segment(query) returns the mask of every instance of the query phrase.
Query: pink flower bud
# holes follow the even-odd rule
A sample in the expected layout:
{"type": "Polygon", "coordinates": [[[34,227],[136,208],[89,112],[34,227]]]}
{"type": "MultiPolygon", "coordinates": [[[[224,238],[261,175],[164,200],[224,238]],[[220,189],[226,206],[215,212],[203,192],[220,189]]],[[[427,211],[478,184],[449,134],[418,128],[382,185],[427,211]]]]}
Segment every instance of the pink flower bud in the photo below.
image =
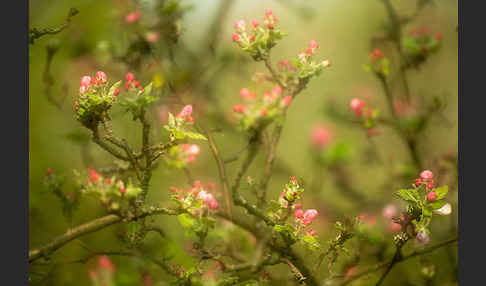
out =
{"type": "Polygon", "coordinates": [[[126,75],[126,81],[130,83],[131,82],[135,79],[134,75],[130,72],[127,72],[126,75]]]}
{"type": "Polygon", "coordinates": [[[216,199],[213,198],[213,199],[209,201],[209,205],[208,205],[210,209],[214,210],[218,208],[219,204],[216,199]]]}
{"type": "Polygon", "coordinates": [[[86,93],[87,89],[88,90],[87,86],[83,85],[81,86],[80,87],[79,92],[82,94],[86,93]]]}
{"type": "Polygon", "coordinates": [[[280,95],[282,91],[282,88],[278,85],[274,86],[272,89],[272,93],[276,95],[280,95]]]}
{"type": "Polygon", "coordinates": [[[91,77],[87,76],[83,76],[81,79],[81,86],[83,86],[88,87],[91,83],[91,77]]]}
{"type": "Polygon", "coordinates": [[[308,232],[309,235],[314,236],[316,232],[314,229],[310,229],[308,232]]]}
{"type": "Polygon", "coordinates": [[[435,39],[439,41],[442,40],[442,34],[440,33],[436,33],[434,37],[435,39]]]}
{"type": "Polygon", "coordinates": [[[360,117],[362,114],[363,109],[364,105],[365,105],[363,101],[357,98],[353,98],[350,103],[350,109],[354,111],[356,115],[356,116],[360,117]]]}
{"type": "Polygon", "coordinates": [[[135,88],[138,88],[140,85],[140,81],[135,81],[135,88]]]}
{"type": "Polygon", "coordinates": [[[246,106],[242,104],[237,105],[233,106],[233,111],[237,113],[244,113],[244,112],[246,108],[246,106]]]}
{"type": "Polygon", "coordinates": [[[252,20],[252,25],[255,29],[259,26],[259,22],[255,19],[252,20]]]}
{"type": "Polygon", "coordinates": [[[111,261],[108,256],[104,255],[99,257],[98,261],[100,268],[108,271],[113,273],[115,271],[115,267],[113,263],[111,261]]]}
{"type": "Polygon", "coordinates": [[[427,188],[431,190],[434,189],[435,186],[433,182],[431,182],[427,184],[427,188]]]}
{"type": "Polygon", "coordinates": [[[118,96],[120,92],[120,89],[115,89],[115,91],[113,93],[114,96],[118,96]]]}
{"type": "Polygon", "coordinates": [[[302,221],[302,225],[303,224],[306,226],[310,225],[312,223],[312,219],[308,218],[306,218],[304,217],[302,221]]]}
{"type": "Polygon", "coordinates": [[[128,24],[132,24],[139,20],[140,16],[140,12],[139,11],[135,11],[130,13],[125,16],[125,22],[128,24]]]}
{"type": "Polygon", "coordinates": [[[269,8],[266,8],[266,16],[268,17],[272,15],[273,15],[273,11],[269,8]]]}
{"type": "Polygon", "coordinates": [[[285,107],[289,106],[290,105],[292,101],[292,97],[290,96],[286,96],[282,98],[282,102],[285,107]]]}
{"type": "Polygon", "coordinates": [[[417,235],[416,237],[419,242],[425,244],[427,244],[428,243],[430,239],[428,235],[425,231],[420,231],[417,235]]]}
{"type": "Polygon", "coordinates": [[[294,217],[297,219],[302,219],[304,215],[304,211],[301,209],[296,209],[294,213],[294,217]]]}
{"type": "Polygon", "coordinates": [[[420,175],[421,179],[426,182],[428,182],[432,180],[434,175],[433,174],[430,170],[425,170],[420,173],[420,175]]]}
{"type": "Polygon", "coordinates": [[[377,60],[375,59],[383,58],[384,56],[380,49],[376,49],[374,50],[373,50],[370,56],[370,60],[373,61],[377,60]]]}
{"type": "Polygon", "coordinates": [[[304,214],[304,218],[310,218],[308,219],[313,220],[316,216],[317,218],[318,214],[317,210],[313,209],[310,209],[306,210],[304,214]]]}
{"type": "Polygon", "coordinates": [[[274,29],[274,24],[272,23],[268,23],[267,26],[268,29],[274,29]]]}
{"type": "Polygon", "coordinates": [[[243,20],[240,20],[236,21],[235,25],[235,29],[238,31],[239,30],[244,30],[246,25],[245,21],[243,20]]]}
{"type": "Polygon", "coordinates": [[[238,42],[240,40],[240,36],[238,34],[234,33],[232,34],[232,38],[234,42],[238,42]]]}
{"type": "Polygon", "coordinates": [[[243,88],[239,91],[241,92],[239,93],[241,98],[244,99],[248,99],[246,98],[250,97],[251,92],[250,92],[248,88],[243,88]]]}
{"type": "Polygon", "coordinates": [[[190,117],[191,115],[193,110],[192,105],[186,105],[182,110],[177,116],[178,117],[183,118],[190,117]]]}
{"type": "Polygon", "coordinates": [[[311,136],[311,141],[316,147],[321,148],[326,146],[330,144],[332,139],[332,137],[331,133],[328,128],[327,128],[323,126],[315,126],[312,131],[311,136]]]}
{"type": "Polygon", "coordinates": [[[383,209],[382,213],[383,217],[387,219],[391,219],[393,217],[397,215],[397,208],[392,204],[387,204],[383,209]]]}
{"type": "Polygon", "coordinates": [[[419,187],[422,183],[422,179],[420,178],[416,178],[418,179],[415,179],[414,185],[417,187],[419,187]]]}
{"type": "Polygon", "coordinates": [[[309,48],[308,49],[307,48],[305,52],[306,54],[307,55],[312,55],[313,54],[313,50],[309,48]]]}
{"type": "Polygon", "coordinates": [[[99,71],[97,72],[96,73],[96,79],[101,80],[102,83],[105,83],[107,80],[107,76],[103,71],[99,71]]]}
{"type": "Polygon", "coordinates": [[[436,193],[432,191],[433,192],[429,192],[426,196],[427,201],[430,203],[430,202],[434,202],[435,201],[437,197],[436,193]]]}
{"type": "Polygon", "coordinates": [[[293,176],[290,178],[291,182],[296,183],[296,178],[297,177],[293,176]]]}
{"type": "Polygon", "coordinates": [[[311,49],[315,49],[319,47],[318,46],[317,41],[313,40],[311,40],[309,44],[309,48],[311,49]]]}
{"type": "Polygon", "coordinates": [[[301,204],[296,204],[292,207],[295,209],[300,209],[304,206],[301,204]]]}

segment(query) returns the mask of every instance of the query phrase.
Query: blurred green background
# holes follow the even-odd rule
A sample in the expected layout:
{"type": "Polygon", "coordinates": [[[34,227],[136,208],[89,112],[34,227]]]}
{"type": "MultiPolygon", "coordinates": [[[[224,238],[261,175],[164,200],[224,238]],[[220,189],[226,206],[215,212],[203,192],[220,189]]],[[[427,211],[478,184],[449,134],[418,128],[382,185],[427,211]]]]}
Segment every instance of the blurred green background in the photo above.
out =
{"type": "MultiPolygon", "coordinates": [[[[229,157],[245,146],[246,136],[232,124],[223,121],[222,117],[231,120],[231,106],[240,102],[238,94],[241,88],[247,87],[259,94],[270,88],[250,81],[255,68],[264,71],[264,64],[254,62],[231,42],[234,20],[262,19],[266,8],[271,8],[279,18],[281,29],[289,33],[272,51],[273,62],[294,56],[314,38],[319,44],[317,59],[330,59],[334,65],[310,83],[291,105],[277,152],[276,170],[269,184],[269,197],[277,197],[290,176],[294,175],[308,186],[320,178],[323,187],[316,191],[305,193],[305,208],[316,208],[323,214],[317,228],[322,244],[336,235],[332,227],[334,220],[367,212],[381,218],[381,207],[391,202],[400,206],[392,191],[404,186],[404,180],[390,180],[405,170],[410,160],[406,147],[392,130],[382,127],[382,134],[368,140],[363,130],[336,121],[324,111],[330,100],[347,113],[349,100],[354,97],[363,97],[387,114],[384,96],[378,81],[362,67],[371,51],[370,38],[381,33],[388,17],[380,0],[346,0],[267,1],[253,0],[235,1],[223,16],[214,55],[202,52],[214,19],[223,0],[184,0],[181,4],[190,6],[180,20],[181,34],[178,42],[173,45],[180,67],[170,66],[163,41],[158,48],[162,55],[156,68],[143,65],[135,75],[147,84],[155,73],[164,76],[164,86],[173,78],[172,71],[176,69],[183,99],[194,104],[197,121],[206,127],[222,129],[214,135],[224,157],[229,157]],[[352,186],[364,196],[384,202],[381,206],[369,206],[352,201],[336,186],[330,173],[324,169],[317,172],[309,142],[312,127],[319,123],[329,126],[333,133],[333,140],[347,142],[351,145],[350,159],[346,163],[352,186]],[[192,65],[205,70],[203,83],[191,84],[198,75],[191,75],[192,65]],[[366,155],[373,146],[383,162],[372,161],[366,155]],[[184,58],[184,51],[196,55],[194,59],[184,58]]],[[[112,166],[114,159],[93,143],[79,143],[68,138],[90,134],[75,120],[73,105],[81,77],[103,69],[112,83],[121,79],[131,67],[100,55],[100,43],[108,42],[115,46],[124,41],[131,30],[121,19],[135,7],[133,1],[56,1],[38,0],[30,2],[30,28],[58,27],[65,19],[69,8],[74,7],[80,11],[64,31],[37,39],[29,48],[30,127],[29,132],[30,153],[29,184],[30,247],[38,247],[73,226],[103,215],[104,211],[94,200],[84,199],[70,222],[62,215],[61,204],[55,196],[45,192],[41,183],[48,168],[69,178],[64,192],[73,188],[72,169],[80,170],[91,165],[96,168],[112,166]],[[57,38],[59,46],[50,66],[54,81],[51,92],[55,99],[66,98],[60,110],[47,100],[44,78],[47,54],[46,47],[57,38]]],[[[427,60],[420,70],[410,70],[408,76],[412,95],[417,98],[439,96],[447,100],[447,107],[431,121],[419,144],[419,152],[423,155],[425,168],[434,169],[440,156],[446,152],[457,154],[457,113],[458,91],[457,24],[457,0],[439,0],[426,7],[414,21],[406,26],[405,31],[424,26],[443,35],[442,49],[427,60]]],[[[54,254],[50,265],[31,265],[31,278],[40,285],[89,285],[88,272],[92,264],[67,263],[85,255],[88,250],[118,249],[122,246],[114,234],[123,226],[117,225],[84,237],[67,245],[54,254]]],[[[145,247],[156,253],[169,253],[178,264],[193,265],[187,249],[191,241],[174,217],[157,217],[156,222],[166,229],[169,240],[162,242],[154,233],[148,236],[145,247]]],[[[180,170],[168,168],[163,162],[154,173],[150,201],[168,203],[168,187],[173,186],[186,186],[186,175],[180,170]]],[[[220,187],[216,165],[207,144],[201,143],[201,154],[195,163],[189,166],[193,177],[205,182],[214,182],[220,187]]],[[[386,285],[425,285],[420,274],[419,259],[412,259],[393,270],[386,285]]],[[[431,261],[439,262],[436,286],[453,278],[455,253],[437,251],[428,256],[431,261]]],[[[431,243],[450,237],[457,222],[457,207],[451,217],[440,217],[433,221],[431,243]]],[[[117,114],[114,125],[115,131],[135,145],[140,144],[140,129],[128,117],[117,114]]],[[[115,256],[114,261],[126,277],[127,285],[138,285],[140,261],[115,256]]],[[[181,106],[163,98],[151,113],[153,123],[158,122],[158,113],[163,106],[176,113],[181,106]]],[[[398,12],[405,15],[413,13],[416,1],[392,1],[398,12]]],[[[260,180],[263,170],[263,155],[262,151],[247,174],[260,180]]],[[[284,279],[293,276],[285,266],[268,267],[284,279]]],[[[163,285],[168,277],[162,272],[150,268],[154,279],[163,285]]],[[[161,123],[155,126],[154,140],[165,141],[161,123]]],[[[392,255],[392,234],[382,230],[390,246],[386,251],[386,258],[392,255]]],[[[228,175],[233,178],[240,161],[227,164],[228,175]]],[[[318,255],[302,249],[300,253],[313,262],[318,255]]],[[[448,195],[448,201],[457,202],[457,187],[449,186],[455,190],[448,195]]],[[[392,48],[387,45],[381,47],[386,55],[392,48]]],[[[150,1],[139,1],[139,5],[150,5],[150,1]]],[[[366,256],[359,264],[366,265],[366,256]]]]}

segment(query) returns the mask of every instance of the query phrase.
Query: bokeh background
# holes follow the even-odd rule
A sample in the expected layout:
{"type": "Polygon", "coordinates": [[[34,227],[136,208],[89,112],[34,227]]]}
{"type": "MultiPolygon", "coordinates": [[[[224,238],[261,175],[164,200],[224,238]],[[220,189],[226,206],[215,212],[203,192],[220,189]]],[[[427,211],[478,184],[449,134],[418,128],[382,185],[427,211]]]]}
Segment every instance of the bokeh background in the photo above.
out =
{"type": "MultiPolygon", "coordinates": [[[[99,168],[113,166],[113,158],[89,141],[88,133],[75,119],[73,105],[81,77],[103,69],[112,83],[121,79],[127,71],[131,71],[146,84],[155,76],[163,79],[161,99],[151,111],[151,120],[156,124],[154,140],[166,140],[162,128],[164,111],[177,112],[182,106],[170,96],[172,83],[184,102],[194,104],[197,121],[206,127],[219,130],[214,135],[224,157],[230,157],[245,146],[246,136],[236,128],[231,109],[233,105],[239,103],[239,90],[245,86],[260,93],[272,87],[251,81],[255,70],[264,71],[264,64],[255,62],[230,41],[236,19],[263,19],[265,8],[271,8],[279,18],[281,29],[289,33],[272,51],[273,62],[294,56],[314,38],[320,44],[317,58],[331,60],[333,65],[310,83],[291,105],[277,152],[276,168],[269,185],[269,197],[277,197],[290,176],[296,176],[306,186],[305,207],[318,209],[322,215],[316,227],[322,245],[337,234],[332,225],[336,219],[366,213],[377,218],[377,228],[387,242],[382,253],[386,259],[393,255],[393,234],[387,231],[380,211],[388,202],[403,207],[393,195],[393,191],[407,185],[406,180],[418,175],[410,166],[410,157],[404,144],[391,129],[381,128],[382,134],[369,139],[364,130],[336,119],[329,112],[329,106],[347,113],[350,98],[361,97],[387,113],[385,99],[379,83],[373,75],[363,69],[372,48],[379,47],[386,53],[394,51],[390,45],[372,46],[370,39],[382,33],[388,19],[381,0],[338,0],[277,1],[247,0],[231,1],[223,15],[217,14],[224,0],[184,0],[179,2],[187,9],[177,22],[180,35],[176,44],[161,36],[152,54],[146,56],[138,69],[110,57],[110,49],[123,50],[131,33],[137,30],[123,22],[123,17],[138,5],[149,7],[156,1],[56,1],[38,0],[30,2],[30,28],[56,27],[65,21],[68,9],[75,6],[80,12],[63,32],[38,38],[29,48],[29,87],[30,91],[29,124],[30,167],[29,171],[30,247],[40,246],[70,227],[103,215],[104,209],[94,200],[84,198],[70,220],[63,216],[61,203],[54,195],[46,192],[41,183],[48,168],[67,177],[66,194],[73,188],[72,171],[92,166],[99,168]],[[323,124],[333,131],[332,142],[346,142],[351,148],[345,165],[348,183],[363,196],[381,202],[377,205],[369,205],[351,198],[337,185],[332,172],[316,166],[316,151],[310,146],[310,133],[315,124],[323,124]],[[59,47],[50,64],[50,72],[55,82],[51,87],[45,83],[48,45],[59,47]],[[48,101],[47,93],[62,104],[61,109],[48,101]],[[210,40],[215,44],[208,48],[210,40]]],[[[457,230],[457,208],[456,165],[444,165],[441,161],[445,153],[457,156],[458,69],[457,0],[441,0],[425,7],[414,21],[406,26],[405,31],[424,26],[443,35],[441,50],[429,58],[421,68],[407,72],[412,95],[418,99],[439,96],[447,103],[446,107],[432,119],[421,138],[419,149],[425,167],[434,171],[444,168],[444,184],[452,184],[447,199],[453,203],[453,215],[433,220],[431,243],[451,237],[457,230]]],[[[119,249],[122,245],[115,233],[124,227],[117,225],[84,237],[67,245],[54,254],[50,264],[31,264],[32,285],[89,285],[88,271],[95,262],[69,263],[87,254],[88,250],[119,249]]],[[[431,285],[454,285],[457,262],[457,247],[434,252],[425,259],[412,259],[396,267],[388,278],[388,285],[426,285],[420,268],[427,263],[436,265],[437,274],[431,285]]],[[[170,255],[173,261],[190,266],[194,263],[187,251],[191,241],[175,218],[158,217],[155,222],[167,231],[167,239],[162,240],[154,234],[149,235],[144,247],[161,256],[170,255]]],[[[187,186],[184,171],[169,168],[162,162],[153,177],[150,201],[168,203],[169,186],[187,186]]],[[[125,285],[139,285],[141,269],[148,268],[154,280],[164,286],[169,277],[161,271],[129,258],[115,257],[114,261],[125,285]]],[[[189,168],[194,178],[219,184],[217,168],[208,145],[201,143],[201,156],[189,168]]],[[[116,131],[137,147],[140,143],[140,129],[127,117],[118,112],[114,125],[116,131]]],[[[293,284],[292,275],[285,266],[273,266],[268,268],[275,277],[274,285],[293,284]]],[[[398,12],[404,15],[412,14],[416,7],[415,1],[392,1],[398,12]]],[[[261,152],[247,174],[259,180],[263,174],[264,158],[261,152]]],[[[319,254],[302,249],[298,250],[311,264],[319,254]]],[[[229,175],[232,179],[240,163],[236,161],[227,165],[229,175]]],[[[377,258],[367,258],[364,250],[359,265],[371,265],[377,258]]],[[[340,258],[339,264],[352,258],[355,244],[350,243],[351,255],[340,258]]],[[[374,279],[365,279],[355,285],[367,285],[374,279]]],[[[322,267],[322,278],[327,276],[327,267],[322,267]]],[[[402,93],[397,86],[396,94],[402,93]]]]}

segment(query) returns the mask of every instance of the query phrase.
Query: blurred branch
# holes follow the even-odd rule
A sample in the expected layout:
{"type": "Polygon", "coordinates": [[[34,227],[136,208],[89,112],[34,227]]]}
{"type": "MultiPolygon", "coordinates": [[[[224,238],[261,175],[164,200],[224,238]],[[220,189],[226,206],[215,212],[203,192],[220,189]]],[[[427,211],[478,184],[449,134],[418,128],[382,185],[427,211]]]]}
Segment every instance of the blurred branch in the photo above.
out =
{"type": "Polygon", "coordinates": [[[34,28],[30,29],[29,34],[29,40],[30,44],[34,44],[34,42],[36,39],[49,34],[51,35],[56,34],[60,32],[69,26],[72,17],[79,13],[79,11],[75,8],[70,8],[66,19],[64,23],[60,26],[56,28],[45,28],[40,30],[36,28],[34,28]]]}
{"type": "MultiPolygon", "coordinates": [[[[437,249],[448,245],[458,241],[458,236],[452,238],[428,247],[421,250],[417,250],[407,255],[401,257],[401,258],[394,262],[394,264],[397,264],[407,260],[414,257],[424,255],[433,251],[437,249]]],[[[366,270],[351,276],[345,280],[340,284],[341,286],[346,285],[357,279],[361,277],[377,271],[392,264],[393,263],[393,259],[387,262],[376,265],[366,270]]]]}
{"type": "Polygon", "coordinates": [[[149,216],[162,214],[171,215],[177,215],[181,212],[177,210],[169,209],[161,207],[156,207],[152,206],[142,210],[139,215],[130,215],[124,216],[112,214],[96,219],[73,228],[66,231],[66,233],[54,239],[50,242],[40,248],[29,250],[29,264],[42,257],[47,257],[61,247],[73,240],[87,234],[95,232],[113,224],[117,223],[123,220],[127,222],[137,220],[149,216]]]}
{"type": "Polygon", "coordinates": [[[63,88],[64,93],[63,97],[58,100],[52,96],[52,88],[54,84],[54,78],[51,72],[51,64],[54,56],[57,52],[59,48],[59,43],[56,41],[48,44],[46,47],[47,54],[46,63],[43,76],[43,80],[45,84],[45,94],[49,102],[51,103],[60,110],[62,110],[62,106],[68,94],[67,85],[64,85],[63,88]]]}

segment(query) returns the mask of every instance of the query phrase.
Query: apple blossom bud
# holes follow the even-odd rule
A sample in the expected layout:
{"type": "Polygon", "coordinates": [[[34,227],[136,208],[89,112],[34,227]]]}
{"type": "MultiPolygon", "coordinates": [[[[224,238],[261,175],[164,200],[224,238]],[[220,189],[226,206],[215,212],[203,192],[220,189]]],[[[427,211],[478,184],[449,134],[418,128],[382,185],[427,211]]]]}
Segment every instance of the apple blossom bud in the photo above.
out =
{"type": "Polygon", "coordinates": [[[365,105],[363,101],[357,98],[353,98],[350,103],[350,109],[354,111],[356,115],[356,116],[360,117],[362,115],[362,111],[364,106],[365,105]]]}
{"type": "Polygon", "coordinates": [[[83,85],[81,86],[80,87],[79,92],[82,94],[86,93],[87,89],[88,89],[87,86],[83,85]]]}
{"type": "Polygon", "coordinates": [[[259,26],[259,22],[255,19],[252,20],[252,25],[255,29],[259,26]]]}
{"type": "Polygon", "coordinates": [[[244,113],[244,112],[246,108],[246,106],[242,104],[237,105],[233,106],[233,111],[237,113],[244,113]]]}
{"type": "Polygon", "coordinates": [[[401,225],[397,223],[393,222],[391,222],[389,226],[389,230],[393,233],[395,233],[401,230],[401,225]]]}
{"type": "Polygon", "coordinates": [[[120,92],[120,89],[115,89],[113,93],[114,96],[118,96],[120,92]]]}
{"type": "Polygon", "coordinates": [[[276,95],[280,95],[282,91],[282,88],[278,85],[274,86],[272,89],[272,93],[276,95]]]}
{"type": "Polygon", "coordinates": [[[420,178],[416,178],[418,179],[415,179],[414,185],[417,187],[419,187],[422,183],[422,179],[420,178]]]}
{"type": "Polygon", "coordinates": [[[91,83],[91,77],[87,76],[83,76],[81,79],[81,86],[83,86],[88,87],[91,83]]]}
{"type": "Polygon", "coordinates": [[[128,24],[132,24],[136,22],[140,17],[140,13],[139,11],[135,11],[130,13],[125,16],[125,22],[128,24]]]}
{"type": "Polygon", "coordinates": [[[126,80],[127,82],[131,82],[135,79],[134,75],[130,72],[127,72],[126,75],[126,80]]]}
{"type": "Polygon", "coordinates": [[[437,197],[436,193],[432,191],[433,192],[429,192],[426,196],[427,201],[430,203],[430,202],[434,202],[435,201],[437,197]]]}
{"type": "Polygon", "coordinates": [[[272,23],[268,23],[267,26],[268,29],[273,29],[274,28],[274,24],[272,23]]]}
{"type": "Polygon", "coordinates": [[[440,33],[436,33],[434,37],[435,39],[439,41],[442,40],[442,34],[440,33]]]}
{"type": "Polygon", "coordinates": [[[311,49],[315,49],[318,48],[318,45],[316,40],[311,40],[309,44],[309,48],[311,49]]]}
{"type": "Polygon", "coordinates": [[[235,29],[238,31],[244,31],[245,29],[246,24],[244,20],[239,20],[237,21],[236,21],[235,25],[235,29]]]}
{"type": "Polygon", "coordinates": [[[397,210],[396,206],[392,204],[387,204],[383,209],[382,214],[384,218],[389,219],[393,218],[397,214],[397,210]]]}
{"type": "Polygon", "coordinates": [[[103,71],[99,71],[97,72],[96,73],[96,79],[101,80],[102,83],[105,83],[107,80],[107,76],[103,71]]]}
{"type": "Polygon", "coordinates": [[[292,207],[295,209],[300,209],[304,206],[301,204],[296,204],[292,207]]]}
{"type": "Polygon", "coordinates": [[[427,188],[431,190],[434,189],[435,186],[433,182],[431,182],[427,184],[427,188]]]}
{"type": "Polygon", "coordinates": [[[282,102],[285,107],[289,106],[290,105],[292,101],[292,97],[290,96],[286,96],[282,98],[282,102]]]}
{"type": "Polygon", "coordinates": [[[313,220],[316,216],[317,218],[318,214],[317,210],[313,209],[310,209],[306,210],[304,214],[304,218],[310,218],[308,219],[313,220]]]}
{"type": "Polygon", "coordinates": [[[419,231],[416,237],[417,239],[420,243],[426,244],[428,243],[430,239],[428,235],[425,231],[420,231],[420,233],[419,231]]]}
{"type": "Polygon", "coordinates": [[[312,130],[311,137],[311,143],[316,146],[316,147],[321,148],[330,144],[331,142],[332,136],[330,132],[326,127],[322,126],[314,126],[312,130]]]}
{"type": "Polygon", "coordinates": [[[425,170],[420,173],[420,175],[421,179],[426,182],[428,182],[432,180],[434,175],[433,175],[432,171],[428,170],[425,170]]]}
{"type": "Polygon", "coordinates": [[[240,36],[238,34],[234,33],[232,34],[232,38],[234,42],[238,42],[240,40],[240,36]]]}
{"type": "Polygon", "coordinates": [[[308,232],[309,235],[314,236],[316,232],[314,229],[310,229],[308,232]]]}
{"type": "Polygon", "coordinates": [[[111,261],[108,256],[104,255],[99,257],[98,261],[100,268],[107,271],[112,273],[115,271],[115,267],[113,263],[111,261]]]}
{"type": "Polygon", "coordinates": [[[273,15],[273,13],[272,9],[268,8],[266,8],[266,16],[268,17],[273,15]]]}

